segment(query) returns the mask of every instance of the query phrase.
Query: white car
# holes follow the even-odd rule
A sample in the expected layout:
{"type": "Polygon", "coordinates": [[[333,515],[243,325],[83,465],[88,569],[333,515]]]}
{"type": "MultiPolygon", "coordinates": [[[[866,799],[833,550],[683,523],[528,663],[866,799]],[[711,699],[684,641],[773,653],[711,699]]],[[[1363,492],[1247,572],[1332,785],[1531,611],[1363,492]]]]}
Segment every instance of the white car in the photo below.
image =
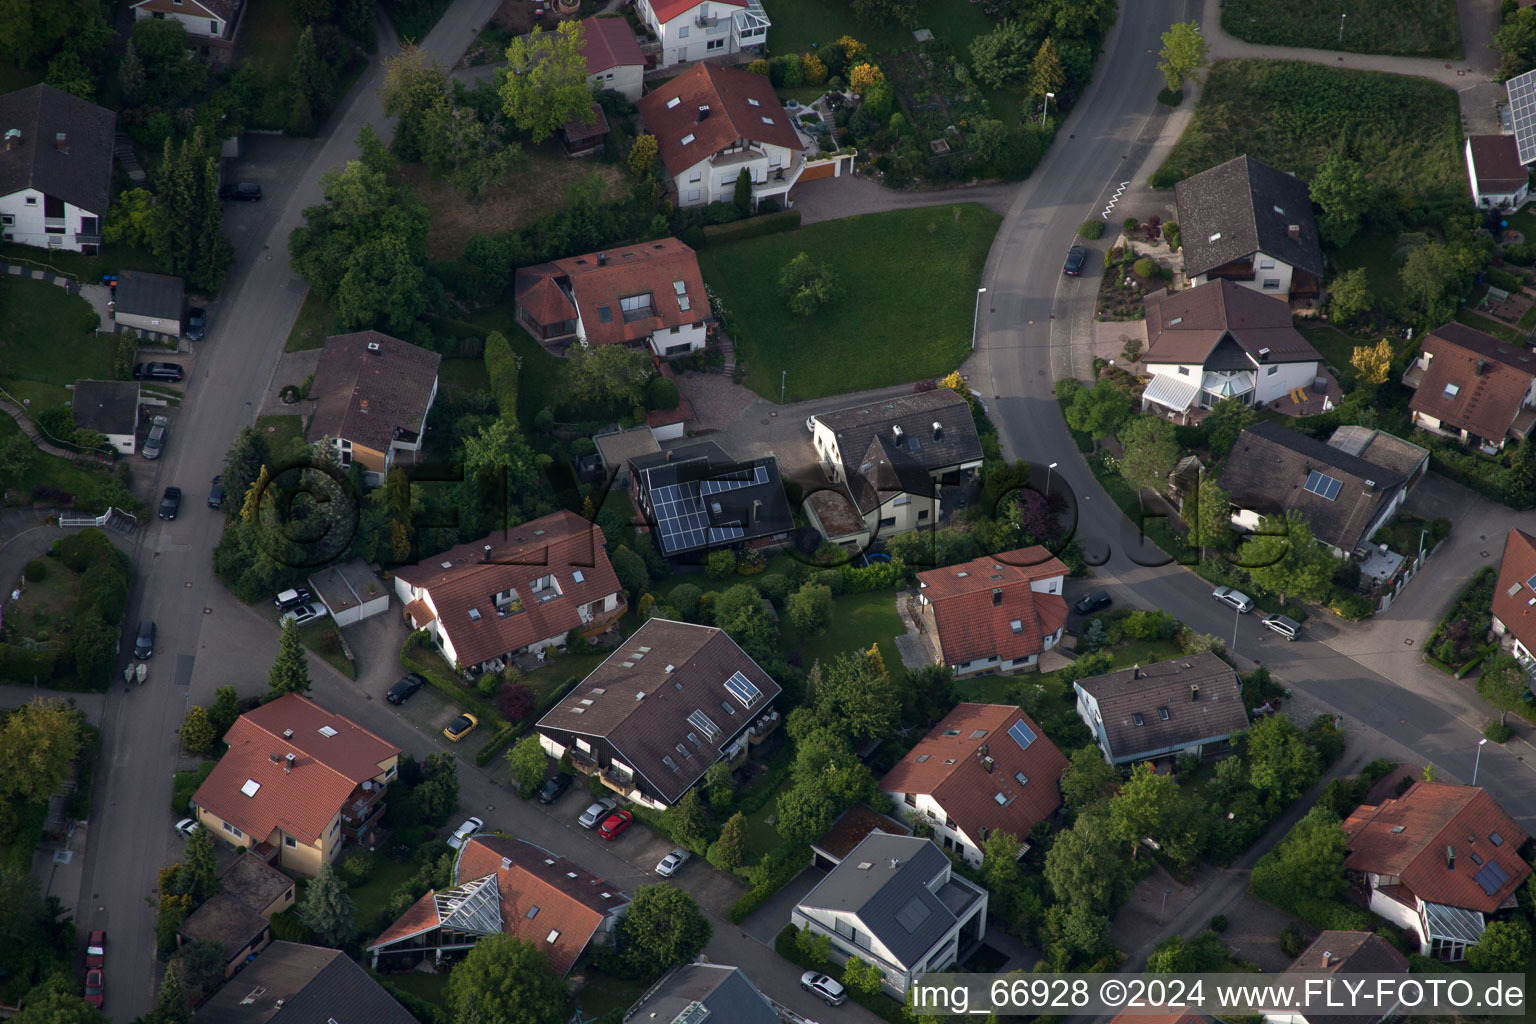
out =
{"type": "Polygon", "coordinates": [[[827,1002],[829,1006],[839,1006],[847,1000],[847,993],[844,987],[837,981],[826,975],[811,971],[806,971],[801,976],[800,987],[827,1002]]]}
{"type": "Polygon", "coordinates": [[[199,822],[191,818],[184,818],[177,822],[175,826],[175,831],[182,836],[188,838],[194,833],[200,830],[201,826],[199,822]]]}
{"type": "Polygon", "coordinates": [[[607,816],[608,812],[612,810],[615,805],[615,800],[605,797],[599,799],[587,807],[579,817],[578,822],[583,828],[592,829],[607,816]]]}
{"type": "Polygon", "coordinates": [[[690,859],[691,855],[688,851],[680,848],[674,848],[656,865],[655,872],[662,877],[671,877],[685,863],[690,859]]]}
{"type": "Polygon", "coordinates": [[[1236,609],[1240,613],[1250,612],[1254,606],[1254,602],[1246,595],[1230,587],[1223,586],[1215,588],[1212,594],[1213,598],[1236,609]]]}
{"type": "Polygon", "coordinates": [[[284,613],[280,618],[280,625],[292,621],[299,627],[303,627],[328,615],[328,609],[320,602],[314,602],[309,604],[298,606],[284,613]]]}
{"type": "Polygon", "coordinates": [[[458,849],[471,837],[484,827],[484,822],[477,817],[470,817],[460,826],[447,841],[451,848],[458,849]]]}

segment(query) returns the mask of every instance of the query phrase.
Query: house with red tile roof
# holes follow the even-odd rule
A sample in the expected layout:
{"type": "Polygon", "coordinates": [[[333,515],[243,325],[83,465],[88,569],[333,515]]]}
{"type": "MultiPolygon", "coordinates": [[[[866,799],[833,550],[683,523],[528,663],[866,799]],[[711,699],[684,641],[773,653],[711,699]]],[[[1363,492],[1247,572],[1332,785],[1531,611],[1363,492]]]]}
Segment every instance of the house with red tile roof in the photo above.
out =
{"type": "MultiPolygon", "coordinates": [[[[637,105],[648,129],[658,140],[660,156],[679,206],[703,206],[716,201],[732,201],[739,175],[745,169],[751,178],[753,208],[769,197],[787,207],[789,193],[805,168],[805,147],[767,77],[703,61],[643,97],[637,105]]],[[[637,9],[648,1],[638,0],[637,9]]]]}
{"type": "Polygon", "coordinates": [[[1493,630],[1528,669],[1536,665],[1536,538],[1520,529],[1512,527],[1507,536],[1491,607],[1493,630]]]}
{"type": "Polygon", "coordinates": [[[248,847],[265,861],[304,875],[316,875],[322,863],[334,862],[347,842],[364,839],[384,813],[386,787],[395,778],[400,750],[364,728],[298,694],[288,694],[240,716],[223,738],[230,748],[192,797],[196,817],[213,835],[234,847],[248,847]]]}
{"type": "Polygon", "coordinates": [[[1466,139],[1465,156],[1474,203],[1481,209],[1502,209],[1513,211],[1524,204],[1529,194],[1529,171],[1520,161],[1515,135],[1471,135],[1466,139]]]}
{"type": "Polygon", "coordinates": [[[641,21],[660,42],[662,64],[669,65],[724,57],[747,50],[760,49],[766,42],[766,33],[771,23],[760,0],[636,0],[635,9],[641,21]]]}
{"type": "Polygon", "coordinates": [[[560,645],[570,631],[600,631],[623,614],[628,603],[607,556],[601,528],[569,510],[562,510],[395,570],[395,591],[414,630],[426,630],[434,646],[458,672],[502,671],[511,656],[560,645]]]}
{"type": "Polygon", "coordinates": [[[1477,943],[1488,920],[1517,908],[1516,895],[1532,871],[1518,850],[1529,837],[1483,788],[1419,781],[1398,798],[1360,807],[1342,824],[1347,837],[1344,867],[1349,877],[1368,892],[1368,909],[1418,936],[1423,953],[1449,962],[1465,959],[1468,947],[1477,943]]]}
{"type": "Polygon", "coordinates": [[[1446,436],[1458,437],[1462,444],[1482,444],[1500,450],[1510,437],[1526,439],[1536,421],[1536,354],[1454,321],[1425,335],[1418,357],[1410,363],[1402,378],[1403,385],[1416,390],[1410,401],[1414,426],[1446,436]]]}
{"type": "Polygon", "coordinates": [[[667,238],[602,252],[585,254],[519,269],[513,282],[517,321],[537,340],[551,343],[573,338],[584,346],[616,344],[648,346],[655,355],[668,358],[705,347],[710,308],[694,250],[676,238],[667,238]]]}
{"type": "Polygon", "coordinates": [[[437,391],[441,355],[374,330],[328,337],[322,349],[309,392],[316,403],[306,438],[313,444],[329,443],[343,469],[356,461],[364,467],[371,484],[380,485],[400,452],[420,452],[427,419],[437,391]]]}
{"type": "Polygon", "coordinates": [[[586,61],[589,82],[595,89],[616,91],[633,103],[639,100],[643,92],[643,77],[646,61],[628,21],[622,16],[599,17],[594,16],[583,19],[583,55],[586,61]]]}
{"type": "Polygon", "coordinates": [[[1004,673],[1036,668],[1040,655],[1060,642],[1068,609],[1062,596],[1067,567],[1039,545],[918,573],[917,616],[926,641],[939,663],[950,666],[957,676],[996,671],[1004,673]]]}
{"type": "Polygon", "coordinates": [[[993,832],[1003,831],[1022,843],[1037,824],[1049,818],[1061,804],[1059,781],[1068,760],[1021,708],[1003,705],[960,703],[886,774],[879,785],[910,820],[931,826],[934,841],[964,857],[967,863],[978,867],[983,861],[982,845],[993,832]]]}
{"type": "Polygon", "coordinates": [[[468,839],[458,853],[453,875],[454,887],[441,892],[432,889],[367,947],[376,969],[382,957],[392,957],[397,965],[431,958],[435,963],[470,950],[483,936],[503,932],[534,945],[546,954],[555,973],[564,978],[590,943],[610,941],[614,925],[630,903],[628,894],[569,860],[528,842],[484,833],[468,839]]]}

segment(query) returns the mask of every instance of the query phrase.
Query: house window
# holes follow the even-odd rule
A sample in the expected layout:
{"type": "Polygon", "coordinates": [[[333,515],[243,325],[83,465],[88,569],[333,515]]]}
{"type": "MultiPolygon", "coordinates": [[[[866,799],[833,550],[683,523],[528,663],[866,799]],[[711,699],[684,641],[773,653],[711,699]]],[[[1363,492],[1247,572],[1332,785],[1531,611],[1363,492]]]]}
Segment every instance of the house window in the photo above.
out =
{"type": "Polygon", "coordinates": [[[216,20],[210,20],[210,34],[215,36],[219,35],[219,22],[216,20]]]}
{"type": "Polygon", "coordinates": [[[881,528],[891,527],[895,527],[895,517],[887,517],[880,519],[879,524],[881,528]]]}
{"type": "Polygon", "coordinates": [[[910,495],[905,495],[905,494],[895,499],[893,504],[896,506],[900,506],[910,504],[911,500],[910,495]]]}
{"type": "Polygon", "coordinates": [[[295,838],[290,836],[284,836],[284,845],[289,848],[296,848],[298,844],[295,838]]]}
{"type": "Polygon", "coordinates": [[[689,35],[689,26],[685,24],[678,27],[678,38],[687,38],[689,35]]]}
{"type": "Polygon", "coordinates": [[[1275,268],[1275,259],[1261,259],[1259,263],[1259,268],[1263,270],[1271,270],[1275,268]]]}
{"type": "Polygon", "coordinates": [[[14,215],[8,214],[0,215],[0,225],[9,226],[14,225],[14,215]]]}
{"type": "Polygon", "coordinates": [[[691,183],[699,183],[701,180],[701,171],[696,168],[690,172],[688,181],[691,183]]]}
{"type": "Polygon", "coordinates": [[[724,39],[707,40],[706,47],[706,51],[714,51],[722,49],[726,43],[724,39]]]}
{"type": "Polygon", "coordinates": [[[929,510],[925,509],[918,512],[918,521],[926,521],[929,517],[929,510]]]}
{"type": "Polygon", "coordinates": [[[1266,376],[1272,376],[1276,374],[1278,367],[1272,365],[1266,368],[1266,376]]]}
{"type": "Polygon", "coordinates": [[[687,201],[692,202],[698,202],[700,199],[700,190],[695,189],[689,191],[687,194],[687,201]]]}
{"type": "Polygon", "coordinates": [[[905,793],[903,796],[903,801],[907,806],[916,807],[915,793],[905,793]]]}
{"type": "Polygon", "coordinates": [[[782,156],[779,154],[772,154],[769,159],[769,164],[770,168],[780,167],[782,162],[782,156]]]}
{"type": "Polygon", "coordinates": [[[1266,291],[1278,291],[1280,283],[1278,278],[1265,278],[1262,283],[1262,289],[1266,291]]]}
{"type": "Polygon", "coordinates": [[[31,206],[37,205],[37,196],[27,196],[25,200],[26,205],[31,206]]]}
{"type": "Polygon", "coordinates": [[[670,328],[670,333],[674,335],[680,333],[681,327],[679,326],[674,326],[670,328]]]}
{"type": "Polygon", "coordinates": [[[1178,374],[1188,376],[1190,372],[1189,368],[1185,366],[1180,366],[1178,369],[1178,374]]]}
{"type": "Polygon", "coordinates": [[[221,821],[222,829],[236,838],[242,838],[243,834],[239,828],[226,821],[221,821]]]}

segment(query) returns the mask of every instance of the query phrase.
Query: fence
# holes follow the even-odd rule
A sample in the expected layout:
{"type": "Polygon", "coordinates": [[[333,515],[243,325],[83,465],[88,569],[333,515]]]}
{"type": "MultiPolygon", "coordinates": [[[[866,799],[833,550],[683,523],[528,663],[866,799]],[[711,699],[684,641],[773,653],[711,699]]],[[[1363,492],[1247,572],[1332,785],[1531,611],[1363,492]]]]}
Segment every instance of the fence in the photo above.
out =
{"type": "Polygon", "coordinates": [[[1421,553],[1402,573],[1396,580],[1389,591],[1380,597],[1376,610],[1378,614],[1387,610],[1404,589],[1407,584],[1420,570],[1424,564],[1445,541],[1443,541],[1428,550],[1421,553]]]}
{"type": "Polygon", "coordinates": [[[60,528],[81,527],[104,527],[110,522],[114,515],[122,517],[136,526],[136,517],[130,513],[110,506],[107,511],[98,517],[65,517],[61,515],[59,519],[60,528]]]}

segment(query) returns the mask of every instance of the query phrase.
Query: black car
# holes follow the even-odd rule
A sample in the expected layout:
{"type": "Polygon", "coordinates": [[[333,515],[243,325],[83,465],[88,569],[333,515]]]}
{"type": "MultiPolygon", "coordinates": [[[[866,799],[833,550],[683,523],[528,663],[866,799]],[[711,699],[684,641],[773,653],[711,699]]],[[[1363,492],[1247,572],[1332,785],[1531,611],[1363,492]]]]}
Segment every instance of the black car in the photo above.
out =
{"type": "Polygon", "coordinates": [[[1063,269],[1063,274],[1070,276],[1079,276],[1086,260],[1088,250],[1082,246],[1073,246],[1069,250],[1063,269]]]}
{"type": "Polygon", "coordinates": [[[426,684],[423,677],[417,674],[412,673],[405,676],[390,688],[386,695],[386,700],[392,704],[401,705],[426,684]]]}
{"type": "Polygon", "coordinates": [[[538,795],[539,802],[543,804],[553,804],[563,795],[572,781],[572,775],[561,771],[545,782],[538,795]]]}
{"type": "Polygon", "coordinates": [[[204,308],[194,307],[187,310],[185,326],[183,334],[186,339],[192,341],[201,341],[205,339],[207,316],[204,308]]]}
{"type": "Polygon", "coordinates": [[[171,382],[180,382],[184,376],[183,368],[178,364],[167,362],[136,363],[133,373],[134,380],[149,380],[171,382]]]}
{"type": "Polygon", "coordinates": [[[274,599],[275,608],[279,611],[286,611],[292,608],[309,603],[312,599],[312,593],[305,587],[299,587],[283,591],[276,595],[274,599]]]}
{"type": "Polygon", "coordinates": [[[218,191],[219,198],[223,200],[252,201],[259,201],[262,197],[262,190],[258,184],[247,182],[240,182],[221,186],[218,191]]]}
{"type": "Polygon", "coordinates": [[[1073,606],[1073,611],[1080,615],[1086,615],[1108,607],[1113,603],[1109,594],[1103,590],[1084,597],[1073,606]]]}
{"type": "Polygon", "coordinates": [[[142,661],[152,658],[156,635],[156,626],[152,620],[141,620],[138,625],[134,649],[134,656],[142,661]]]}
{"type": "Polygon", "coordinates": [[[180,487],[167,487],[159,507],[159,518],[163,520],[174,520],[179,510],[182,494],[180,487]]]}
{"type": "Polygon", "coordinates": [[[222,508],[226,494],[221,475],[216,475],[212,481],[207,504],[211,508],[218,509],[222,508]]]}

